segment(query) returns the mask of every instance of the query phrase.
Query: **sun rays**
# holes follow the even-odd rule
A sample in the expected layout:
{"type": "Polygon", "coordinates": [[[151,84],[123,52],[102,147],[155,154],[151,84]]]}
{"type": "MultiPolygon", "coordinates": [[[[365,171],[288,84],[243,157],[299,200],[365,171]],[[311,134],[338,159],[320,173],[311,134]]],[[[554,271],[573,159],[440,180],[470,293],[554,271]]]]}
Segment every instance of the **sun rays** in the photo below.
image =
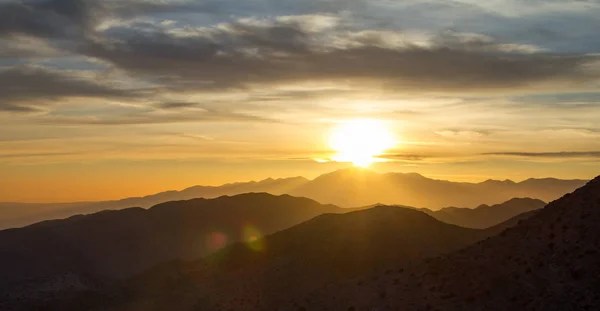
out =
{"type": "Polygon", "coordinates": [[[377,157],[394,146],[397,142],[395,137],[391,131],[386,127],[385,123],[379,120],[367,119],[354,120],[346,121],[334,128],[329,137],[329,146],[337,152],[331,159],[340,162],[350,162],[359,167],[367,167],[377,161],[377,157]]]}

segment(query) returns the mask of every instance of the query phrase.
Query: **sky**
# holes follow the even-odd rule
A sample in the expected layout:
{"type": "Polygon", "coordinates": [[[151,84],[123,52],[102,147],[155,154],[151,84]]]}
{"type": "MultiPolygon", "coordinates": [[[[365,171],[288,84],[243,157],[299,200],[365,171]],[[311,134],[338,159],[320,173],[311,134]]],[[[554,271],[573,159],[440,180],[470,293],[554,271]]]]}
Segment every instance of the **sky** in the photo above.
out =
{"type": "Polygon", "coordinates": [[[49,202],[114,199],[197,185],[216,185],[229,182],[302,175],[310,178],[351,164],[336,162],[328,138],[336,127],[349,120],[366,119],[382,121],[397,140],[371,168],[377,171],[416,172],[432,178],[478,182],[489,178],[522,180],[531,177],[592,178],[600,172],[600,20],[600,0],[511,0],[501,1],[449,0],[411,1],[371,0],[103,0],[0,0],[0,201],[49,202]]]}

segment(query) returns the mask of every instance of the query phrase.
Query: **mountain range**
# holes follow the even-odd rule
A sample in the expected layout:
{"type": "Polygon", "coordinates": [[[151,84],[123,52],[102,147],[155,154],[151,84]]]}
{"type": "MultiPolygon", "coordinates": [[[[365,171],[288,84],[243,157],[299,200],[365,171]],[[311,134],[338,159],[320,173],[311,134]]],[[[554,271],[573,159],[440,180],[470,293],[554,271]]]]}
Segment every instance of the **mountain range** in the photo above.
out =
{"type": "MultiPolygon", "coordinates": [[[[209,200],[198,199],[160,204],[148,210],[138,208],[104,212],[57,221],[47,221],[24,228],[0,231],[1,266],[6,277],[0,292],[0,310],[128,310],[393,310],[408,308],[418,310],[591,310],[600,305],[600,295],[590,290],[598,285],[600,258],[597,251],[600,238],[600,176],[573,193],[551,203],[542,209],[533,209],[486,229],[465,228],[443,222],[416,208],[378,205],[370,208],[346,209],[285,195],[278,197],[267,194],[248,194],[209,200]]],[[[505,203],[508,207],[523,201],[526,210],[535,200],[515,199],[505,203]]],[[[499,207],[482,206],[482,210],[493,210],[499,207]]]]}
{"type": "MultiPolygon", "coordinates": [[[[291,227],[321,214],[342,213],[368,209],[367,207],[354,209],[323,205],[309,199],[292,197],[288,195],[275,196],[264,193],[250,193],[231,197],[225,196],[214,199],[197,199],[161,203],[149,209],[135,208],[105,211],[87,215],[80,215],[61,220],[51,220],[20,228],[0,231],[0,266],[6,272],[0,286],[35,279],[45,279],[66,273],[106,279],[117,279],[127,277],[165,261],[193,259],[208,255],[228,245],[246,239],[251,235],[262,236],[291,227]],[[105,258],[104,254],[110,254],[110,258],[105,258]],[[52,252],[57,248],[61,252],[52,252]]],[[[451,219],[454,223],[470,224],[464,227],[490,227],[521,213],[543,207],[544,202],[531,199],[513,199],[508,202],[490,207],[484,206],[473,209],[454,209],[451,219]]],[[[437,212],[421,209],[434,217],[447,217],[443,209],[437,212]]],[[[416,212],[416,208],[402,207],[416,212]]]]}
{"type": "Polygon", "coordinates": [[[287,194],[294,196],[310,198],[324,204],[332,204],[342,207],[352,207],[372,205],[378,203],[384,205],[401,205],[438,210],[445,207],[475,207],[483,204],[494,205],[519,197],[527,197],[549,202],[584,185],[585,180],[529,179],[521,182],[490,180],[479,183],[454,182],[431,179],[418,174],[388,173],[382,174],[366,169],[350,168],[322,175],[312,180],[301,177],[278,179],[268,179],[258,182],[236,183],[219,186],[195,186],[179,191],[169,191],[143,197],[130,198],[114,201],[46,204],[8,203],[0,203],[0,229],[20,227],[46,220],[64,218],[80,214],[89,214],[104,210],[110,210],[134,207],[148,208],[164,202],[202,198],[214,198],[226,195],[234,195],[253,192],[264,192],[276,195],[287,194]]]}
{"type": "MultiPolygon", "coordinates": [[[[153,244],[143,253],[126,251],[135,244],[118,242],[117,246],[111,245],[115,235],[108,236],[103,245],[91,240],[77,241],[78,245],[90,245],[77,251],[60,251],[61,258],[76,258],[79,252],[98,259],[98,263],[85,267],[69,264],[60,269],[55,266],[45,269],[54,273],[20,281],[26,286],[13,286],[7,289],[8,301],[27,296],[33,303],[24,309],[35,309],[35,305],[48,307],[45,299],[39,301],[30,297],[58,296],[73,291],[91,292],[98,297],[87,298],[80,304],[56,307],[60,310],[90,308],[97,304],[110,308],[124,304],[124,310],[163,310],[175,306],[166,288],[176,283],[175,296],[182,291],[194,297],[183,300],[192,303],[211,307],[206,310],[221,310],[225,308],[219,301],[252,300],[260,296],[283,303],[287,299],[308,292],[335,280],[344,280],[356,275],[377,272],[383,264],[405,263],[453,251],[499,233],[503,229],[502,225],[484,230],[464,228],[442,222],[413,208],[385,206],[353,211],[344,214],[334,213],[348,209],[333,210],[331,214],[324,205],[321,210],[326,213],[258,240],[247,240],[233,244],[200,260],[189,262],[162,257],[155,262],[167,261],[127,280],[143,267],[132,265],[154,257],[164,249],[153,244]],[[114,266],[117,261],[127,263],[128,274],[124,272],[122,263],[114,266]],[[112,265],[106,266],[106,254],[111,254],[112,265]],[[65,288],[64,283],[71,283],[71,288],[65,288]],[[287,278],[294,282],[284,282],[287,278]],[[126,279],[123,283],[117,279],[126,279]]],[[[254,194],[233,197],[247,203],[249,196],[258,196],[266,205],[283,199],[266,195],[254,194]]],[[[14,265],[9,269],[20,276],[33,263],[27,260],[20,269],[14,265]]],[[[155,228],[161,235],[170,236],[166,228],[155,228]]],[[[114,223],[102,223],[103,228],[115,228],[114,223]]],[[[177,304],[181,308],[195,308],[191,305],[177,304]]],[[[122,222],[139,223],[130,218],[122,222]]],[[[164,211],[173,209],[164,205],[164,211]]],[[[148,243],[141,239],[142,247],[148,243]]],[[[155,240],[157,234],[148,237],[155,240]]],[[[151,213],[156,207],[145,212],[151,213]]]]}
{"type": "MultiPolygon", "coordinates": [[[[105,287],[106,283],[117,282],[165,262],[196,259],[209,255],[207,262],[218,263],[218,270],[228,270],[262,260],[264,266],[270,266],[270,258],[284,256],[289,260],[304,253],[322,257],[347,251],[336,246],[347,248],[352,241],[380,241],[379,246],[366,244],[360,249],[349,248],[355,259],[352,264],[340,270],[343,275],[368,267],[375,268],[374,264],[364,265],[376,253],[385,253],[387,244],[404,241],[407,252],[388,258],[395,261],[428,256],[458,248],[495,234],[513,224],[509,221],[486,230],[467,229],[443,223],[412,207],[341,208],[331,205],[322,205],[309,199],[292,197],[288,195],[275,196],[264,193],[250,193],[231,197],[225,196],[214,199],[196,199],[163,203],[149,209],[135,208],[107,211],[42,222],[22,228],[0,231],[0,265],[3,278],[0,282],[0,293],[20,293],[17,297],[51,294],[105,287]],[[268,253],[247,251],[249,240],[273,233],[268,239],[268,253]],[[302,244],[307,236],[309,242],[315,240],[322,235],[320,243],[302,244]],[[335,218],[340,213],[349,213],[347,217],[335,218]],[[430,234],[429,244],[415,243],[426,240],[430,234]],[[233,244],[225,251],[210,255],[233,244]],[[247,244],[234,244],[242,240],[247,244]]],[[[520,210],[514,207],[522,203],[521,211],[529,211],[533,199],[513,199],[508,202],[514,215],[493,214],[498,223],[517,214],[520,210]]],[[[476,209],[460,209],[453,219],[465,223],[473,223],[481,213],[476,209]]],[[[342,268],[333,256],[325,261],[329,271],[337,271],[332,267],[342,268]]],[[[319,277],[326,279],[327,274],[320,273],[319,277]]],[[[501,210],[502,204],[495,207],[501,210]]]]}
{"type": "Polygon", "coordinates": [[[596,310],[600,303],[600,295],[595,289],[599,286],[600,258],[598,251],[600,244],[600,176],[577,191],[549,204],[542,210],[529,212],[496,231],[463,228],[438,221],[422,212],[407,208],[381,206],[344,214],[324,215],[266,237],[261,242],[265,247],[262,252],[237,243],[199,262],[172,264],[147,272],[98,294],[85,294],[60,305],[64,310],[89,309],[113,311],[162,310],[380,310],[596,310]]]}

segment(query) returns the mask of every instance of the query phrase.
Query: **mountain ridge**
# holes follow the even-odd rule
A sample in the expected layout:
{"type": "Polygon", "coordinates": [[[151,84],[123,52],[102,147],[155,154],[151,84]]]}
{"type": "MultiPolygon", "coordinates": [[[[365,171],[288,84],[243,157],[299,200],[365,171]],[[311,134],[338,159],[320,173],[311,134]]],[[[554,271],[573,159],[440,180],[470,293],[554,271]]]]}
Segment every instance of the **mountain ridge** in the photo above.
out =
{"type": "MultiPolygon", "coordinates": [[[[486,230],[466,229],[470,232],[488,232],[490,237],[481,236],[479,240],[460,249],[436,255],[426,255],[415,261],[398,260],[411,248],[396,247],[394,242],[384,241],[377,251],[370,252],[357,246],[364,245],[352,236],[346,243],[327,243],[332,231],[342,227],[346,230],[361,230],[362,226],[346,224],[337,228],[332,220],[362,215],[354,218],[363,221],[367,216],[394,210],[406,215],[419,215],[419,220],[408,217],[405,222],[394,230],[395,234],[384,233],[376,236],[368,236],[366,245],[381,243],[380,237],[400,236],[404,226],[418,226],[424,220],[437,222],[447,228],[461,228],[442,223],[419,211],[397,207],[380,207],[339,215],[323,215],[291,228],[266,237],[266,246],[275,238],[298,230],[302,240],[290,235],[285,240],[310,244],[317,240],[319,244],[308,248],[315,253],[307,252],[295,244],[291,249],[300,253],[287,254],[292,261],[285,259],[268,261],[261,269],[260,261],[248,260],[244,253],[255,254],[241,247],[244,251],[233,256],[240,263],[215,276],[197,275],[184,273],[173,280],[173,291],[163,291],[126,297],[102,310],[159,310],[166,307],[181,311],[194,310],[365,310],[395,310],[404,309],[427,310],[592,310],[600,304],[600,294],[587,290],[600,284],[596,276],[600,271],[600,259],[597,255],[600,237],[600,176],[576,191],[548,204],[545,208],[516,216],[501,225],[486,230]],[[356,269],[352,264],[352,253],[369,256],[376,263],[377,269],[356,269]],[[326,231],[311,229],[304,232],[302,226],[320,221],[327,222],[326,231]],[[338,278],[324,273],[349,264],[348,273],[338,278]],[[318,249],[331,251],[332,263],[321,266],[324,255],[318,249]],[[383,254],[389,254],[393,257],[388,262],[383,254]],[[312,238],[307,234],[314,232],[312,238]]],[[[436,231],[429,228],[425,231],[414,231],[409,241],[420,247],[433,245],[418,239],[436,231]]],[[[383,223],[392,221],[394,217],[379,214],[369,228],[385,230],[383,223]]],[[[443,244],[448,234],[442,233],[433,240],[443,244]]],[[[363,237],[366,233],[362,232],[356,236],[363,237]]],[[[346,232],[340,236],[350,236],[346,232]]]]}
{"type": "Polygon", "coordinates": [[[136,206],[147,208],[164,202],[200,198],[215,198],[224,195],[233,195],[250,192],[267,192],[275,195],[288,194],[298,197],[307,197],[325,204],[332,204],[343,207],[367,206],[377,202],[387,205],[399,205],[429,208],[435,210],[449,206],[469,207],[484,204],[498,204],[515,197],[529,197],[550,201],[584,184],[583,180],[531,179],[526,182],[508,184],[483,182],[479,183],[452,182],[428,178],[416,173],[379,173],[364,169],[350,168],[323,174],[312,180],[300,177],[274,179],[270,178],[257,181],[225,184],[221,186],[192,186],[179,191],[172,190],[146,196],[127,198],[119,200],[99,202],[42,204],[0,204],[0,229],[7,228],[20,227],[44,220],[65,218],[73,215],[94,213],[101,210],[126,208],[136,206]],[[431,196],[430,193],[445,193],[445,196],[431,196]]]}
{"type": "MultiPolygon", "coordinates": [[[[373,306],[381,310],[395,310],[401,307],[427,311],[433,305],[446,310],[465,310],[465,303],[477,304],[491,310],[524,309],[501,299],[531,300],[535,297],[548,297],[564,310],[567,302],[552,294],[522,288],[531,282],[542,288],[548,284],[531,277],[539,273],[556,279],[565,292],[572,293],[572,288],[592,288],[593,281],[581,273],[595,263],[592,251],[599,246],[600,230],[596,225],[600,217],[600,178],[550,204],[543,209],[526,212],[488,229],[469,229],[442,222],[412,207],[381,206],[355,211],[337,208],[331,214],[315,201],[283,195],[275,199],[311,202],[319,207],[318,212],[293,226],[276,230],[263,238],[252,233],[244,239],[198,261],[181,263],[186,257],[174,262],[164,258],[133,278],[107,285],[104,289],[94,289],[96,282],[67,276],[76,265],[71,264],[54,278],[42,278],[40,283],[64,288],[64,279],[74,282],[75,288],[83,288],[56,299],[36,291],[35,283],[27,287],[14,287],[6,300],[7,310],[32,310],[32,306],[43,304],[46,310],[81,310],[96,308],[107,311],[136,310],[230,310],[371,310],[373,306]],[[501,280],[502,287],[496,288],[493,280],[501,280]],[[18,297],[39,297],[22,302],[18,297]],[[547,267],[560,267],[563,272],[559,273],[547,267]],[[512,282],[516,282],[516,288],[504,288],[512,282]]],[[[170,217],[168,213],[177,205],[179,210],[194,209],[194,204],[220,200],[197,199],[188,201],[169,202],[147,209],[136,208],[123,211],[110,211],[71,220],[81,223],[86,219],[97,218],[105,219],[112,215],[155,215],[161,222],[186,227],[191,221],[190,215],[170,217]]],[[[221,198],[242,212],[248,209],[240,203],[249,203],[249,198],[273,197],[267,194],[244,194],[238,196],[221,198]]],[[[119,222],[101,226],[115,229],[119,223],[136,228],[136,217],[121,217],[119,222]]],[[[272,219],[272,212],[288,210],[287,204],[270,209],[268,216],[272,219]]],[[[40,238],[56,240],[56,234],[41,234],[40,238]]],[[[11,240],[17,245],[31,247],[31,243],[11,240]]],[[[10,249],[1,243],[4,236],[0,233],[0,251],[10,249]]],[[[18,263],[33,268],[20,255],[18,263]]],[[[101,258],[106,261],[111,252],[103,250],[101,258]]],[[[581,307],[596,303],[588,297],[581,307]]],[[[121,242],[110,236],[106,239],[112,244],[121,242]]],[[[214,211],[224,212],[222,206],[216,204],[214,211]]],[[[102,244],[86,241],[91,245],[97,246],[102,244]]],[[[524,199],[513,199],[510,204],[524,199]]],[[[82,228],[91,229],[87,223],[82,228]]],[[[572,296],[581,300],[586,297],[572,296]]]]}
{"type": "Polygon", "coordinates": [[[127,277],[161,262],[176,259],[195,259],[206,255],[234,242],[244,239],[246,230],[250,228],[259,235],[269,234],[289,227],[323,213],[350,211],[330,205],[323,205],[306,198],[295,198],[288,195],[276,196],[263,193],[250,193],[236,196],[162,203],[149,209],[137,208],[103,211],[93,214],[76,216],[66,219],[43,222],[26,227],[0,231],[0,264],[3,274],[0,286],[16,283],[31,278],[50,277],[59,273],[76,272],[110,278],[127,277]]]}
{"type": "MultiPolygon", "coordinates": [[[[109,310],[160,310],[167,308],[177,310],[227,310],[235,307],[231,304],[243,301],[253,304],[258,294],[263,299],[282,301],[292,297],[291,293],[305,293],[335,280],[344,280],[357,274],[379,271],[383,263],[404,263],[449,252],[466,246],[494,234],[486,230],[464,228],[442,222],[416,209],[393,206],[377,206],[372,208],[339,214],[335,213],[323,214],[284,230],[273,233],[260,241],[261,249],[245,243],[236,243],[214,254],[195,262],[174,262],[155,267],[108,291],[107,296],[98,300],[91,298],[85,303],[104,305],[109,310]],[[177,292],[181,291],[176,302],[170,297],[172,290],[164,291],[171,286],[177,292]],[[390,248],[398,250],[390,253],[390,248]]],[[[271,305],[262,305],[262,309],[271,310],[271,305]]]]}
{"type": "MultiPolygon", "coordinates": [[[[394,206],[376,206],[371,208],[340,214],[323,214],[292,227],[265,237],[262,251],[257,251],[239,243],[195,263],[174,263],[156,268],[134,278],[123,288],[115,288],[117,300],[109,301],[102,310],[160,310],[167,307],[176,310],[276,310],[276,306],[297,295],[302,295],[337,280],[347,280],[363,274],[384,272],[386,266],[402,263],[408,265],[413,262],[462,248],[499,233],[512,225],[514,221],[488,229],[469,229],[442,222],[416,209],[394,206]],[[174,293],[163,291],[167,283],[176,288],[174,293]],[[119,295],[121,291],[129,294],[119,295]]],[[[92,299],[89,304],[103,304],[92,299]]],[[[297,305],[290,310],[301,310],[297,305]]]]}
{"type": "Polygon", "coordinates": [[[453,224],[469,228],[475,228],[482,229],[491,227],[499,224],[517,215],[527,212],[543,208],[546,204],[544,201],[530,198],[513,198],[505,202],[493,205],[482,204],[475,208],[469,208],[447,207],[436,211],[432,211],[427,209],[419,209],[426,213],[444,222],[453,224]]]}

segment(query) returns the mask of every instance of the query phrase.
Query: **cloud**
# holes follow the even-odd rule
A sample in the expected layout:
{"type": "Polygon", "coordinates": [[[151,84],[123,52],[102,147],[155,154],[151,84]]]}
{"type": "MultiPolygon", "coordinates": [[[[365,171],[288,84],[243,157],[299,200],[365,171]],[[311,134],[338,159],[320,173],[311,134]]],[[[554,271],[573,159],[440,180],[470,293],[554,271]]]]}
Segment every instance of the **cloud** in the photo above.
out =
{"type": "Polygon", "coordinates": [[[182,102],[164,102],[166,103],[161,103],[156,105],[158,108],[163,109],[173,109],[192,108],[197,106],[197,104],[196,103],[182,102]]]}
{"type": "Polygon", "coordinates": [[[47,38],[75,39],[94,34],[97,26],[104,22],[124,17],[132,18],[141,14],[161,12],[206,11],[214,11],[210,5],[195,3],[191,1],[162,1],[140,0],[23,0],[6,0],[0,3],[0,36],[25,35],[47,38]]]}
{"type": "Polygon", "coordinates": [[[485,131],[462,130],[447,129],[449,130],[436,131],[435,133],[438,135],[449,138],[464,138],[468,139],[477,138],[485,136],[489,134],[489,132],[485,131]]]}
{"type": "Polygon", "coordinates": [[[564,134],[573,136],[588,137],[592,138],[596,137],[600,137],[600,128],[595,128],[597,129],[591,128],[554,128],[556,129],[551,129],[545,130],[546,132],[553,133],[564,134]]]}
{"type": "Polygon", "coordinates": [[[221,6],[218,1],[187,1],[141,0],[116,0],[111,1],[105,1],[105,9],[110,10],[113,15],[122,17],[133,16],[156,13],[196,12],[210,13],[215,14],[222,11],[221,6]]]}
{"type": "Polygon", "coordinates": [[[401,161],[414,162],[426,160],[433,157],[432,155],[416,154],[384,154],[376,157],[376,158],[389,160],[396,161],[401,161]]]}
{"type": "Polygon", "coordinates": [[[569,93],[559,93],[533,94],[522,96],[517,96],[512,98],[513,102],[520,103],[525,103],[529,106],[537,106],[548,109],[548,108],[557,109],[566,109],[570,110],[575,109],[595,109],[600,103],[600,92],[574,92],[569,93]]]}
{"type": "MultiPolygon", "coordinates": [[[[276,16],[277,10],[286,6],[280,3],[272,8],[275,17],[260,17],[268,14],[258,14],[260,5],[216,2],[126,0],[120,1],[64,0],[5,1],[0,6],[0,34],[12,39],[27,36],[58,39],[51,42],[62,50],[94,58],[123,70],[141,81],[154,81],[174,92],[242,89],[308,82],[318,83],[324,81],[350,84],[354,87],[369,89],[380,87],[397,92],[455,92],[466,94],[485,92],[520,92],[524,89],[547,88],[580,88],[599,79],[598,56],[581,53],[555,54],[543,47],[518,41],[513,42],[490,35],[454,30],[420,32],[409,29],[400,30],[375,24],[369,19],[360,19],[360,12],[340,13],[338,9],[347,6],[340,1],[313,1],[292,6],[297,12],[306,12],[308,7],[313,14],[276,16]],[[159,13],[168,15],[172,13],[228,12],[246,6],[253,7],[248,13],[236,15],[256,17],[223,18],[223,22],[211,25],[181,25],[151,18],[148,14],[159,13]]],[[[350,7],[370,11],[364,2],[354,0],[350,7]]],[[[371,5],[373,9],[385,8],[382,2],[371,5]]],[[[399,4],[388,9],[398,11],[403,5],[399,4]]]]}
{"type": "MultiPolygon", "coordinates": [[[[291,18],[259,19],[242,19],[235,22],[211,27],[176,29],[166,29],[141,25],[108,30],[114,36],[94,38],[77,52],[112,63],[122,69],[149,79],[156,79],[176,89],[213,90],[250,88],[258,85],[262,86],[324,81],[336,81],[364,87],[381,86],[392,90],[417,92],[428,91],[472,93],[496,91],[513,92],[521,89],[550,88],[576,88],[599,79],[600,74],[591,69],[600,56],[578,54],[566,55],[537,52],[533,46],[508,43],[499,43],[486,36],[450,34],[440,41],[434,38],[427,44],[417,44],[405,39],[387,47],[377,42],[389,42],[390,32],[369,31],[358,38],[333,16],[302,16],[291,18]],[[310,28],[305,20],[320,21],[316,29],[310,28]]],[[[403,37],[403,32],[395,32],[396,36],[403,37]]]]}
{"type": "Polygon", "coordinates": [[[137,94],[132,90],[122,89],[99,82],[94,77],[90,77],[83,72],[52,69],[38,66],[19,66],[0,69],[0,83],[2,87],[0,91],[0,111],[27,112],[38,110],[39,108],[59,99],[74,97],[80,97],[110,99],[131,99],[137,94]]]}
{"type": "Polygon", "coordinates": [[[571,158],[589,158],[600,159],[600,151],[592,151],[576,152],[570,151],[572,152],[504,152],[484,153],[483,155],[508,156],[522,157],[531,158],[555,158],[559,159],[564,158],[566,159],[571,158]]]}
{"type": "Polygon", "coordinates": [[[499,42],[492,37],[476,33],[463,33],[447,30],[440,33],[435,39],[436,43],[440,46],[467,51],[492,52],[513,53],[518,53],[529,54],[543,52],[543,48],[534,45],[517,43],[503,42],[499,42]]]}
{"type": "MultiPolygon", "coordinates": [[[[394,5],[378,1],[368,5],[363,1],[309,1],[294,5],[290,0],[271,6],[272,2],[243,4],[226,1],[172,1],[132,0],[114,1],[70,0],[27,0],[0,2],[0,36],[13,47],[19,39],[25,47],[5,49],[4,57],[17,57],[24,51],[21,61],[26,62],[35,56],[36,46],[43,46],[53,53],[68,53],[100,64],[129,77],[139,85],[160,86],[161,93],[144,92],[102,79],[100,72],[52,69],[36,66],[24,66],[0,69],[0,81],[8,87],[0,92],[0,110],[16,112],[34,111],[51,101],[76,97],[102,98],[154,103],[153,109],[173,111],[184,109],[207,110],[205,106],[180,100],[191,94],[239,90],[254,94],[247,99],[256,105],[232,101],[246,109],[267,110],[269,101],[283,102],[318,100],[328,95],[311,93],[303,90],[281,91],[281,86],[325,83],[342,86],[337,92],[363,90],[384,90],[386,94],[458,93],[462,96],[475,96],[480,93],[515,94],[551,89],[557,92],[587,87],[600,80],[600,56],[582,53],[554,53],[544,46],[495,35],[491,32],[479,33],[456,28],[442,30],[399,28],[385,15],[380,22],[367,17],[388,12],[410,13],[412,9],[442,7],[461,10],[474,5],[461,3],[444,4],[434,1],[425,5],[400,4],[394,5]],[[189,17],[178,20],[179,15],[200,13],[227,13],[220,23],[190,21],[189,17]],[[284,6],[297,15],[282,15],[284,6]],[[268,6],[272,11],[258,12],[268,6]],[[354,10],[341,12],[343,6],[354,10]],[[248,12],[242,12],[244,7],[252,7],[248,12]]],[[[439,135],[450,137],[478,136],[474,131],[438,131],[439,135]]],[[[117,119],[94,116],[87,121],[102,123],[117,119]]],[[[393,109],[399,115],[410,114],[414,109],[393,109]]],[[[124,119],[145,121],[147,116],[130,116],[124,119]]],[[[157,119],[170,120],[178,117],[162,115],[157,119]]],[[[468,14],[482,13],[473,9],[468,14]]],[[[225,111],[237,111],[229,106],[225,111]]]]}
{"type": "Polygon", "coordinates": [[[14,36],[9,39],[0,39],[0,60],[3,58],[20,59],[18,58],[24,59],[61,56],[63,53],[54,48],[44,40],[32,37],[22,36],[14,36]]]}
{"type": "MultiPolygon", "coordinates": [[[[95,35],[96,28],[104,23],[124,19],[133,19],[151,14],[194,13],[209,14],[225,16],[230,15],[246,15],[239,13],[250,12],[254,13],[278,7],[294,7],[298,8],[303,5],[288,6],[280,1],[272,1],[272,3],[251,3],[242,4],[236,1],[208,0],[201,1],[171,0],[104,0],[100,1],[92,0],[3,0],[0,4],[0,36],[25,35],[48,38],[80,38],[86,36],[95,35]]],[[[331,6],[322,1],[317,0],[305,5],[319,11],[338,11],[333,8],[338,7],[345,1],[334,1],[338,4],[331,6]]]]}
{"type": "Polygon", "coordinates": [[[164,124],[179,123],[214,122],[248,122],[271,123],[278,121],[258,115],[247,114],[225,109],[199,109],[191,111],[170,111],[166,113],[155,110],[151,110],[125,114],[113,113],[102,116],[98,115],[78,116],[55,116],[51,115],[39,117],[36,121],[40,124],[55,125],[100,125],[111,126],[134,125],[164,124]]]}
{"type": "Polygon", "coordinates": [[[43,152],[41,153],[18,153],[0,154],[0,159],[26,158],[33,158],[42,157],[40,158],[57,157],[64,156],[77,155],[77,153],[65,152],[43,152]]]}
{"type": "Polygon", "coordinates": [[[29,0],[25,1],[7,1],[0,3],[0,36],[21,35],[28,35],[42,37],[58,38],[75,37],[82,36],[86,32],[90,30],[101,17],[103,11],[100,1],[86,0],[29,0]]]}
{"type": "Polygon", "coordinates": [[[4,111],[5,112],[27,113],[36,112],[40,111],[38,108],[25,105],[7,103],[3,102],[0,102],[0,112],[4,111]]]}

